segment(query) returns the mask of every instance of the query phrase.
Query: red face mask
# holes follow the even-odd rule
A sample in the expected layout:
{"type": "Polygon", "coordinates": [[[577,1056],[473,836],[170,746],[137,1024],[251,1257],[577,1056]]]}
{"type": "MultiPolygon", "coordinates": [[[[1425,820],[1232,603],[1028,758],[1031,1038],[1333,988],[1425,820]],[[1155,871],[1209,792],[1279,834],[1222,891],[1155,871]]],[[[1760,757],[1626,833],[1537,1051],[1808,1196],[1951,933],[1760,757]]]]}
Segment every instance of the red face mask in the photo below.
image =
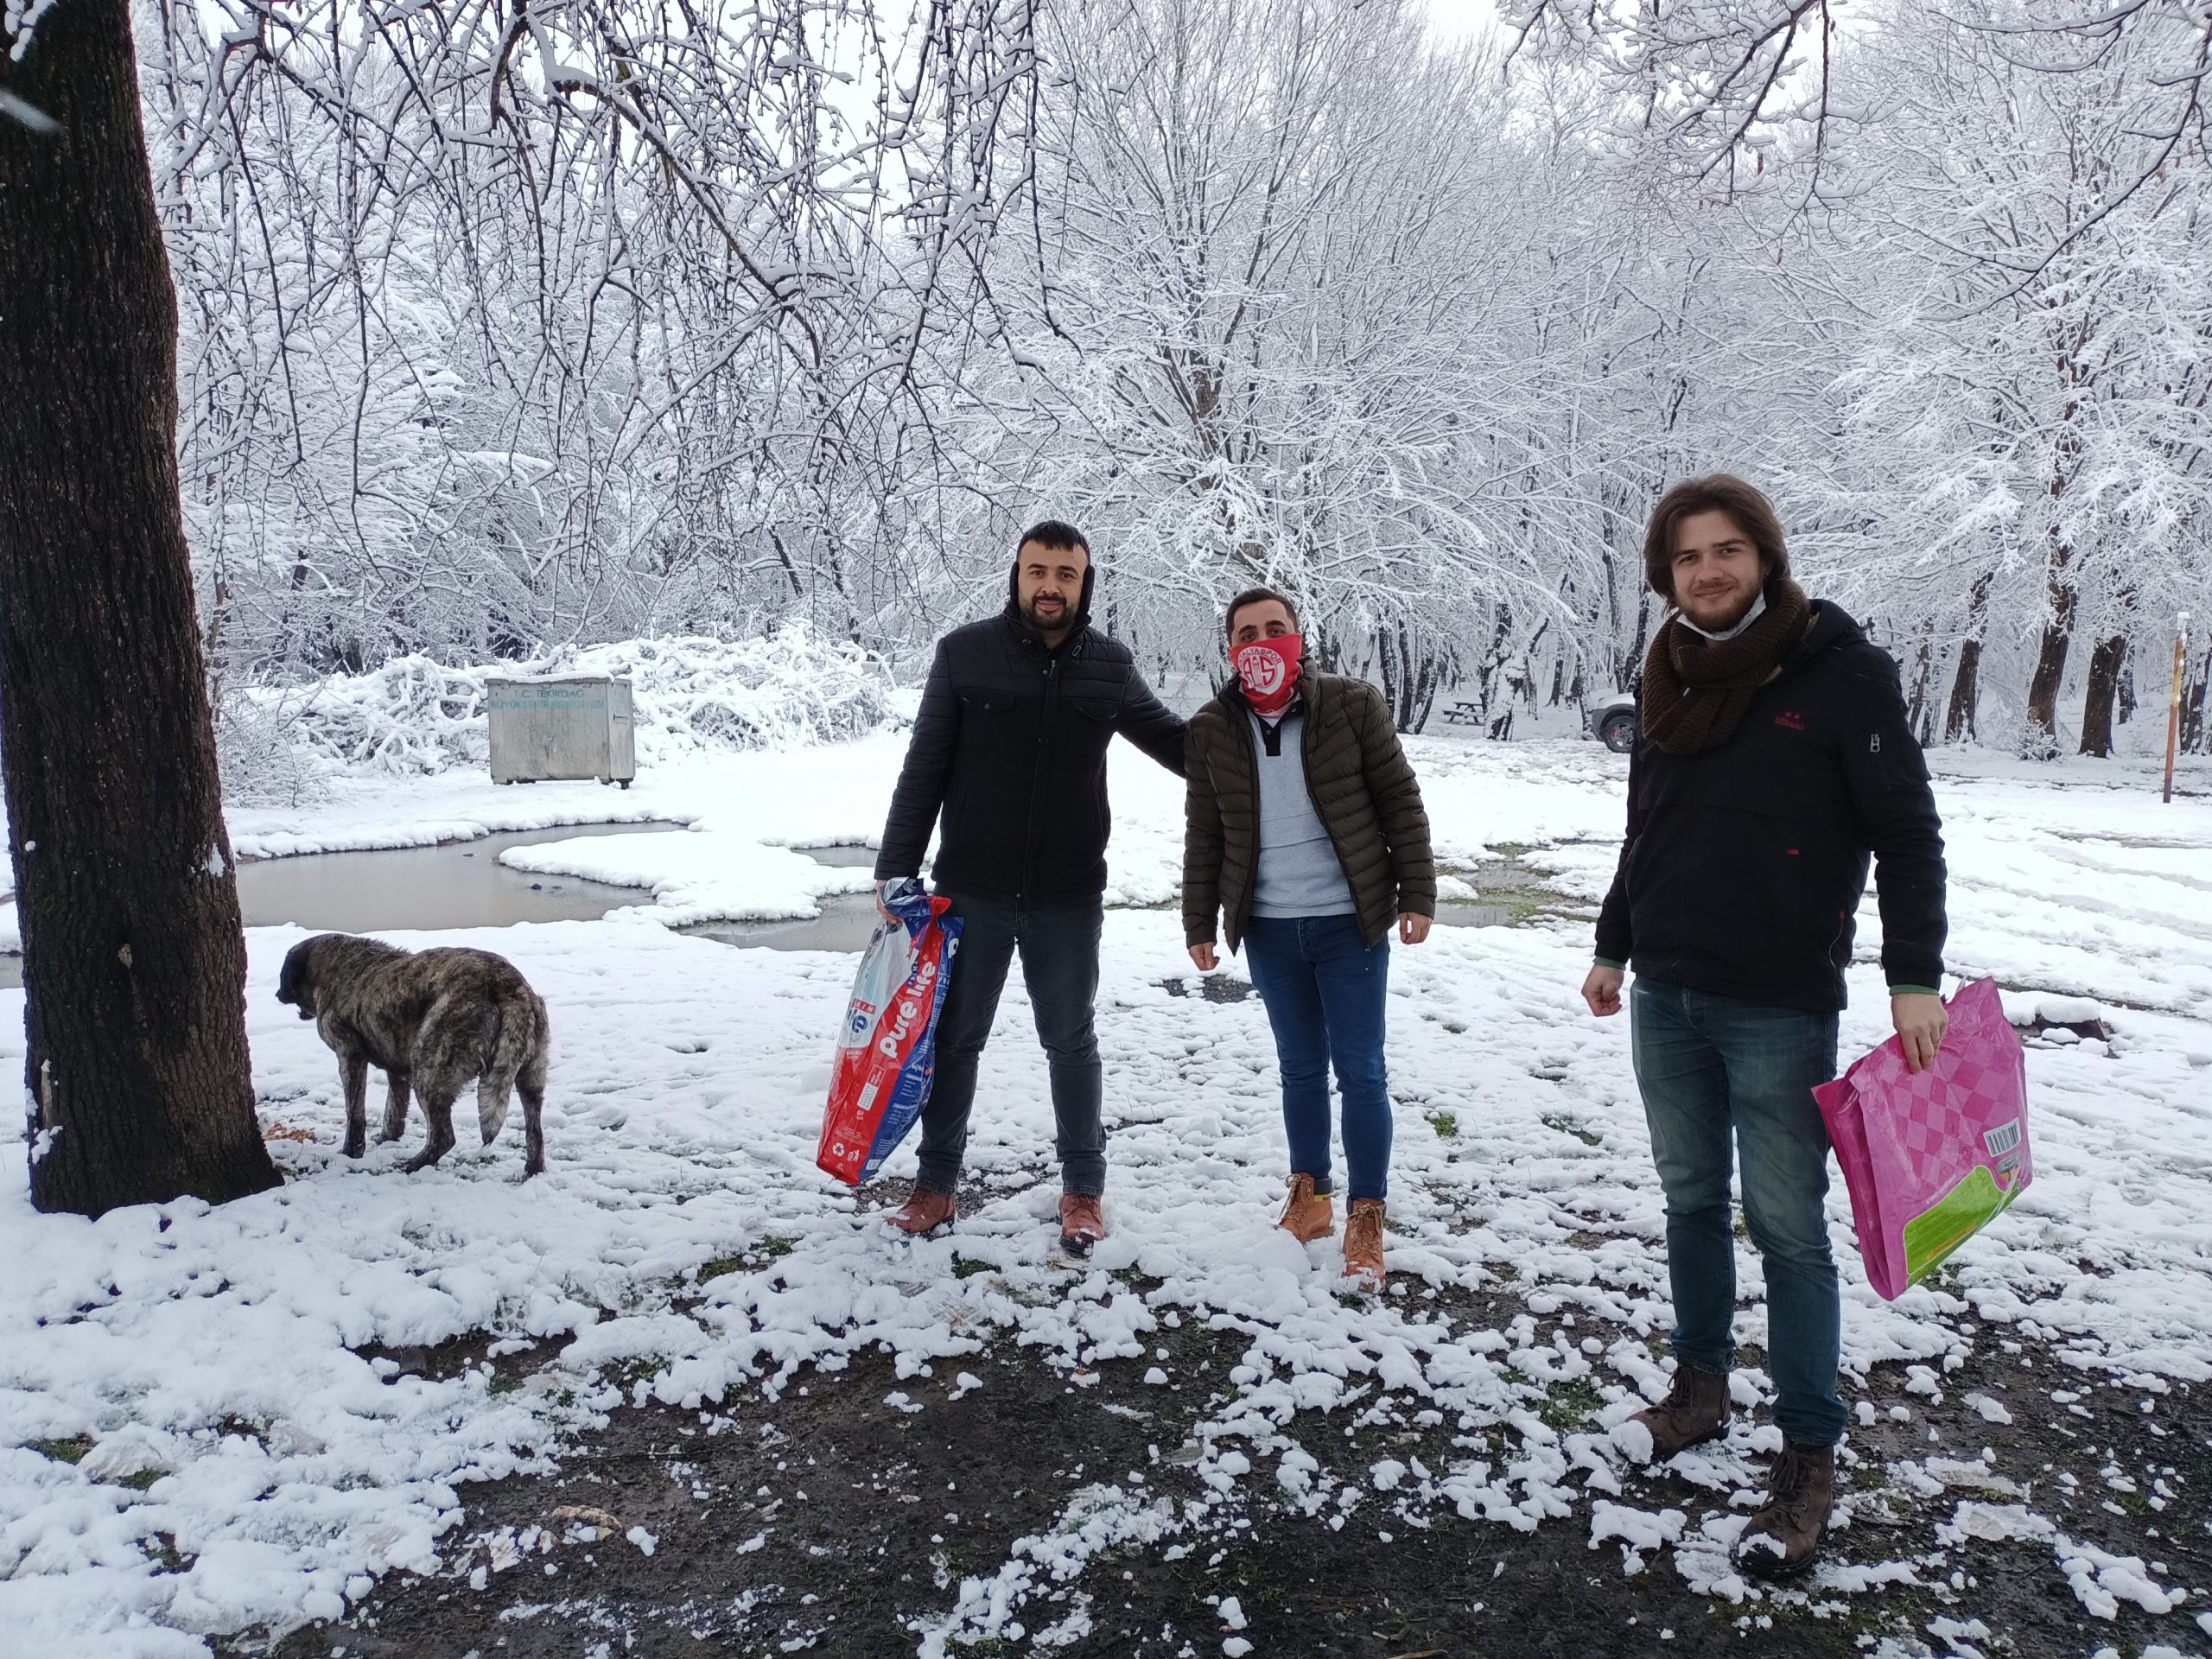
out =
{"type": "Polygon", "coordinates": [[[1284,712],[1294,694],[1301,673],[1302,639],[1299,634],[1286,634],[1236,647],[1230,656],[1249,705],[1262,717],[1273,721],[1284,712]]]}

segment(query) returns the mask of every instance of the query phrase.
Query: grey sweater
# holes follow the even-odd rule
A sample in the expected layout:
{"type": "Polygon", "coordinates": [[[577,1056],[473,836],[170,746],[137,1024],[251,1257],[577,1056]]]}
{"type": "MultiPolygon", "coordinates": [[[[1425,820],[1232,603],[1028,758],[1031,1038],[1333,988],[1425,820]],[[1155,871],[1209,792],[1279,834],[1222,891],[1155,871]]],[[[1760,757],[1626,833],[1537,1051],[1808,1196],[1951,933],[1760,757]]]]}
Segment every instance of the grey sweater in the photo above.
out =
{"type": "Polygon", "coordinates": [[[1260,918],[1295,918],[1354,914],[1357,908],[1336,849],[1313,804],[1305,773],[1302,712],[1294,710],[1281,723],[1277,753],[1269,754],[1264,725],[1251,715],[1259,783],[1259,849],[1250,914],[1260,918]]]}

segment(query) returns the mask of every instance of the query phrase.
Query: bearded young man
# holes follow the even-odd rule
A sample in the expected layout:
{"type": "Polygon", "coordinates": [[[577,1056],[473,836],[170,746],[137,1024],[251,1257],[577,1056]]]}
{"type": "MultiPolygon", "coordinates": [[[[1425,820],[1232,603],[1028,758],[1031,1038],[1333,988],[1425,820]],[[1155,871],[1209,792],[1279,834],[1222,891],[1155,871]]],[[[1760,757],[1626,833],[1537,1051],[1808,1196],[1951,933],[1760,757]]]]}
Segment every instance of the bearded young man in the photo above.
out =
{"type": "Polygon", "coordinates": [[[1923,756],[1908,725],[1895,664],[1834,603],[1812,603],[1792,579],[1782,528],[1767,499],[1744,480],[1719,474],[1675,486],[1654,510],[1644,550],[1649,585],[1673,607],[1649,648],[1638,697],[1639,739],[1631,759],[1626,836],[1582,995],[1597,1016],[1619,1012],[1624,969],[1632,966],[1631,1046],[1666,1205],[1676,1370],[1666,1401],[1639,1414],[1660,1461],[1727,1431],[1736,1286],[1729,1187],[1733,1135],[1749,1236],[1764,1260],[1768,1305],[1766,1359],[1784,1446],[1737,1548],[1739,1565],[1762,1573],[1796,1573],[1812,1562],[1833,1504],[1835,1452],[1847,1418],[1837,1385],[1841,1306],[1825,1213],[1829,1144],[1811,1089],[1835,1075],[1838,1018],[1870,856],[1875,866],[1892,1019],[1914,1071],[1933,1059],[1946,1026],[1939,988],[1946,926],[1942,831],[1923,756]]]}
{"type": "Polygon", "coordinates": [[[917,874],[934,828],[942,828],[931,878],[964,928],[938,1026],[933,1084],[922,1116],[918,1173],[912,1196],[889,1223],[903,1234],[922,1236],[950,1226],[979,1065],[1013,957],[1018,950],[1049,1071],[1063,1186],[1058,1214],[1063,1247],[1081,1255],[1105,1234],[1103,1075],[1093,1028],[1109,826],[1106,751],[1117,733],[1180,777],[1185,725],[1151,692],[1126,647],[1090,625],[1096,573],[1084,537],[1066,523],[1046,521],[1020,537],[1002,612],[948,633],[938,643],[875,863],[878,898],[887,881],[917,874]]]}

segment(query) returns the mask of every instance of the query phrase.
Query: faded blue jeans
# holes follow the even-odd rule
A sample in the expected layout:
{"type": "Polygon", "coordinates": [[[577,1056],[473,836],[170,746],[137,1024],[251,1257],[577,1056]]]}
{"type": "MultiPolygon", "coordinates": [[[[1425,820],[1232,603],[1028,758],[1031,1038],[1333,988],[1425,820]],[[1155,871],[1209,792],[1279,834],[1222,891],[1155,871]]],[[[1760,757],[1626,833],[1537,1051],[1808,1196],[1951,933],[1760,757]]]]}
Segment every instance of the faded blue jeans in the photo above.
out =
{"type": "Polygon", "coordinates": [[[1332,1065],[1343,1102],[1343,1139],[1351,1198],[1386,1199],[1393,1123],[1384,1057],[1389,946],[1387,938],[1367,946],[1356,916],[1345,914],[1310,918],[1250,918],[1243,943],[1249,970],[1267,1010],[1277,1047],[1285,1125],[1293,1173],[1311,1174],[1320,1194],[1332,1192],[1330,1074],[1332,1065]]]}
{"type": "Polygon", "coordinates": [[[1840,1441],[1847,1419],[1838,1385],[1841,1299],[1825,1214],[1829,1141],[1811,1089],[1835,1076],[1838,1016],[1760,1005],[1637,976],[1630,993],[1632,1056],[1665,1198],[1669,1265],[1676,1323],[1672,1337],[1676,1357],[1704,1371],[1726,1374],[1733,1360],[1735,1263],[1730,1198],[1732,1131],[1748,1231],[1764,1262],[1768,1298],[1768,1370],[1776,1389],[1775,1422],[1791,1443],[1810,1449],[1840,1441]]]}

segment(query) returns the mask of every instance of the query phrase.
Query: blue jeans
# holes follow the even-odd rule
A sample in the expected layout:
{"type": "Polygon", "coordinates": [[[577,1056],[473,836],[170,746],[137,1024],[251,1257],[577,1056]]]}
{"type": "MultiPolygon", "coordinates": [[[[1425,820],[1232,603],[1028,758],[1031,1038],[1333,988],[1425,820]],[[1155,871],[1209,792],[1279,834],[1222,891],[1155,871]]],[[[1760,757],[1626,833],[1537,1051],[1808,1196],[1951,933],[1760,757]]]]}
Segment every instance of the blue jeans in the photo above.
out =
{"type": "Polygon", "coordinates": [[[1775,1421],[1789,1441],[1809,1449],[1833,1446],[1840,1440],[1847,1417],[1837,1385],[1841,1302],[1825,1214],[1829,1141],[1811,1089],[1835,1075],[1838,1015],[1762,1006],[1638,976],[1630,995],[1633,1059],[1665,1198],[1669,1264],[1676,1324],[1672,1338],[1677,1358],[1707,1372],[1726,1373],[1732,1363],[1735,1266],[1730,1198],[1732,1128],[1747,1230],[1764,1263],[1769,1315],[1768,1369],[1776,1389],[1775,1421]]]}
{"type": "Polygon", "coordinates": [[[947,1195],[955,1193],[963,1161],[981,1056],[989,1036],[1008,969],[1018,950],[1039,1041],[1046,1052],[1064,1190],[1073,1194],[1102,1195],[1106,1172],[1102,1067],[1093,1026],[1103,920],[1103,899],[1041,909],[1019,910],[1012,904],[945,893],[964,927],[939,1021],[932,1086],[920,1120],[917,1187],[947,1195]]]}
{"type": "Polygon", "coordinates": [[[1343,1103],[1343,1136],[1351,1198],[1385,1199],[1393,1125],[1383,1050],[1388,989],[1388,938],[1366,947],[1357,918],[1348,914],[1312,918],[1251,918],[1243,940],[1252,978],[1267,1009],[1277,1048],[1292,1173],[1313,1175],[1318,1192],[1332,1192],[1329,1073],[1332,1062],[1343,1103]]]}

